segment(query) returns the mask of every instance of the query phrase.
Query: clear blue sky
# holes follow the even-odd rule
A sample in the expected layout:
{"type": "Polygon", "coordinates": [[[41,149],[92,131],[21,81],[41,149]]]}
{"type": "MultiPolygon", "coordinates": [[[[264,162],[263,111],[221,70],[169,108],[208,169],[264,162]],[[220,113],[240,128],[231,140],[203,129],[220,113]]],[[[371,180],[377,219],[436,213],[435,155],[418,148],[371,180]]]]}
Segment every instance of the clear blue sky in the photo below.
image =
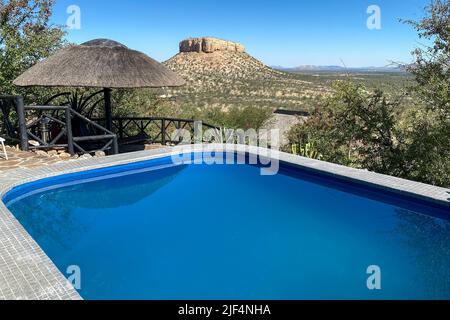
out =
{"type": "Polygon", "coordinates": [[[66,10],[69,5],[78,5],[81,10],[81,30],[69,30],[68,41],[79,43],[95,38],[110,38],[123,43],[129,47],[146,53],[160,61],[166,60],[178,52],[178,42],[186,37],[213,36],[239,42],[245,45],[248,52],[268,65],[294,66],[301,65],[341,65],[341,58],[348,67],[369,66],[386,66],[390,61],[409,62],[412,49],[418,44],[417,34],[412,28],[399,22],[398,18],[411,18],[416,19],[422,16],[422,8],[429,0],[258,0],[173,0],[169,1],[141,0],[57,0],[52,21],[57,24],[65,24],[69,15],[66,10]],[[382,30],[370,30],[365,26],[368,16],[366,12],[368,5],[377,4],[381,9],[382,30]]]}

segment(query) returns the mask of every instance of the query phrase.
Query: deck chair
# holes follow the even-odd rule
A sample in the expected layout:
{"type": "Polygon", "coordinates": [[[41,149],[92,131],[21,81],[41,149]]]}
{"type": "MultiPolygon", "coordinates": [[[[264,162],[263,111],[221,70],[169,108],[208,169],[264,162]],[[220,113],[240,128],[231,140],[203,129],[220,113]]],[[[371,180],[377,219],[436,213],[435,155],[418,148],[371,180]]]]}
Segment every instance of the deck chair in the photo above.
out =
{"type": "Polygon", "coordinates": [[[5,139],[0,137],[0,142],[2,146],[3,152],[6,160],[8,160],[8,156],[6,150],[5,143],[4,145],[5,139]]]}

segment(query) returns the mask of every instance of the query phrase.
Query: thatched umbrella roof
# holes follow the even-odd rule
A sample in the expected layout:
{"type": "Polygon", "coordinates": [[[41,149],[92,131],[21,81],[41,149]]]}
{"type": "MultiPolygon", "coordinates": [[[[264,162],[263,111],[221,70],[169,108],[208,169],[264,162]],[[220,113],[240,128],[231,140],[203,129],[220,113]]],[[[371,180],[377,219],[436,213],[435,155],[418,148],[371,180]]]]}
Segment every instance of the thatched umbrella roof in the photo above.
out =
{"type": "Polygon", "coordinates": [[[52,56],[36,64],[13,81],[14,85],[23,86],[64,87],[132,88],[176,87],[184,85],[185,81],[176,74],[157,61],[140,52],[130,49],[115,41],[104,39],[97,39],[75,46],[70,46],[61,50],[52,56]]]}
{"type": "Polygon", "coordinates": [[[77,46],[70,46],[61,50],[54,55],[38,63],[19,76],[13,83],[18,86],[67,87],[77,87],[104,88],[106,126],[107,130],[112,130],[111,89],[118,88],[146,88],[173,87],[185,85],[185,81],[165,66],[142,53],[131,49],[115,41],[106,39],[95,39],[77,46]]]}

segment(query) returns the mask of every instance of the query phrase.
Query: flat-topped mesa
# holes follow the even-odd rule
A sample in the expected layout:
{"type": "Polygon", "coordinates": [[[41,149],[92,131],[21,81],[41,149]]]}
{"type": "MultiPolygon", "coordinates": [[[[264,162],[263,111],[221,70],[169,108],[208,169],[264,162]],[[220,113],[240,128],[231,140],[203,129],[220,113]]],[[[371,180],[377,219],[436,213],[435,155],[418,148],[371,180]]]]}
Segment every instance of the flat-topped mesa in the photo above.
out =
{"type": "Polygon", "coordinates": [[[238,43],[230,41],[223,40],[211,37],[204,37],[200,38],[191,38],[184,40],[180,42],[180,52],[187,52],[208,53],[212,53],[218,51],[241,52],[245,52],[245,47],[238,43]]]}

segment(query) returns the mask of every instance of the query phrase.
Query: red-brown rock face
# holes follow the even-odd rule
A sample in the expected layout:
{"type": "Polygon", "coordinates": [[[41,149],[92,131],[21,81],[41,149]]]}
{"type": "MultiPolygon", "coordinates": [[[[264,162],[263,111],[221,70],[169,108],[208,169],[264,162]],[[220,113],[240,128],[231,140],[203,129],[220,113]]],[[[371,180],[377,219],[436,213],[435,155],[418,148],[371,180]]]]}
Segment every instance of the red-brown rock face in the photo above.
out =
{"type": "Polygon", "coordinates": [[[201,38],[191,38],[184,40],[180,42],[180,52],[185,52],[212,53],[218,51],[241,52],[245,52],[245,47],[238,43],[219,39],[210,37],[205,37],[201,38]]]}

